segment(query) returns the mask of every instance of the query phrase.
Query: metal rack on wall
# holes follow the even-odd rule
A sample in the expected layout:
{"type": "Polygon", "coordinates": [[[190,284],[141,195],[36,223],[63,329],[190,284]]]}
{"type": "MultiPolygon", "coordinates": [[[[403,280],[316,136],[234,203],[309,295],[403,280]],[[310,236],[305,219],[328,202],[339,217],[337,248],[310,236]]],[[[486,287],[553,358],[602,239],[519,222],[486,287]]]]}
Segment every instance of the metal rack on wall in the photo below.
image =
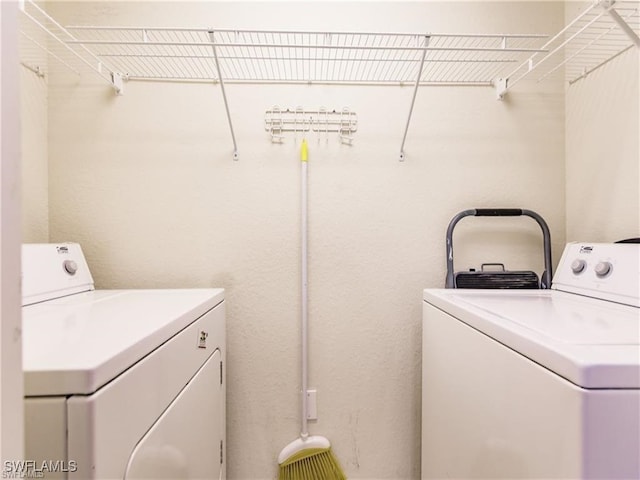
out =
{"type": "MultiPolygon", "coordinates": [[[[639,2],[602,0],[593,4],[555,36],[536,34],[469,34],[276,31],[180,28],[96,26],[62,26],[31,0],[24,0],[21,4],[24,15],[40,34],[45,36],[47,52],[77,71],[89,69],[110,84],[118,94],[123,94],[125,82],[134,80],[205,82],[220,85],[233,143],[234,159],[239,157],[225,84],[302,84],[411,86],[413,90],[400,150],[400,159],[404,160],[404,148],[417,92],[422,86],[437,85],[494,87],[499,99],[524,78],[538,74],[538,81],[564,72],[569,83],[577,81],[611,59],[640,44],[638,37],[639,2]]],[[[43,72],[42,68],[29,64],[35,72],[43,72]]]]}
{"type": "Polygon", "coordinates": [[[506,75],[497,86],[500,98],[524,78],[533,77],[539,82],[562,75],[569,86],[574,84],[619,56],[635,48],[640,49],[640,1],[600,0],[593,3],[566,25],[564,29],[551,38],[542,46],[543,52],[536,52],[514,70],[506,75]]]}
{"type": "Polygon", "coordinates": [[[337,135],[341,143],[351,145],[353,141],[353,135],[357,130],[357,114],[346,107],[339,110],[328,110],[325,106],[314,110],[301,107],[283,109],[275,106],[265,112],[265,129],[270,135],[272,143],[281,143],[284,139],[284,134],[289,133],[298,134],[315,133],[318,138],[323,137],[327,140],[330,133],[337,135]]]}

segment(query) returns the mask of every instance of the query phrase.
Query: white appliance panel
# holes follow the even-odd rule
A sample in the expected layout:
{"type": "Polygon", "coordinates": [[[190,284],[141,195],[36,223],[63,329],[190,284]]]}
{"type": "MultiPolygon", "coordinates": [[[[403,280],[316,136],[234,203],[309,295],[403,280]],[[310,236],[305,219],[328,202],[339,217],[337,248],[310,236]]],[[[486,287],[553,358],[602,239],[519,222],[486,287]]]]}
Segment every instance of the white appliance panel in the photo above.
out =
{"type": "Polygon", "coordinates": [[[640,245],[610,244],[568,244],[550,290],[425,290],[423,312],[422,477],[426,478],[617,479],[640,478],[640,264],[640,245]]]}
{"type": "MultiPolygon", "coordinates": [[[[225,478],[224,451],[225,427],[225,310],[224,289],[119,290],[96,290],[80,246],[76,244],[23,245],[23,365],[25,377],[26,447],[28,476],[49,479],[100,479],[123,478],[129,460],[138,445],[153,445],[146,438],[159,438],[149,432],[168,432],[173,448],[187,453],[194,478],[225,478]],[[195,459],[196,451],[200,456],[206,451],[210,455],[204,461],[195,459]],[[220,452],[224,455],[211,459],[211,452],[220,452]]],[[[145,468],[136,470],[142,477],[157,478],[158,470],[150,473],[145,468]]]]}
{"type": "MultiPolygon", "coordinates": [[[[224,363],[225,324],[224,302],[185,329],[175,337],[97,392],[88,396],[71,396],[68,401],[68,457],[77,461],[78,469],[68,478],[81,480],[114,478],[123,478],[128,459],[140,440],[180,393],[200,367],[217,351],[224,363]],[[201,331],[207,333],[207,348],[200,348],[201,331]]],[[[218,380],[218,392],[208,392],[211,402],[221,402],[214,395],[224,398],[224,389],[218,380]]],[[[217,433],[211,431],[210,442],[216,441],[215,452],[219,447],[217,433]]],[[[216,372],[222,375],[224,365],[217,364],[216,372]]],[[[201,431],[193,431],[194,435],[203,435],[201,431]]]]}
{"type": "Polygon", "coordinates": [[[424,294],[425,301],[449,313],[464,322],[578,385],[587,388],[640,388],[640,312],[638,308],[599,300],[568,293],[550,290],[538,290],[520,291],[429,289],[424,294]]]}
{"type": "Polygon", "coordinates": [[[109,381],[163,343],[198,317],[222,301],[224,293],[222,289],[182,289],[159,290],[102,290],[86,292],[33,305],[23,307],[23,368],[25,372],[25,395],[53,395],[90,394],[109,381]]]}
{"type": "Polygon", "coordinates": [[[566,247],[553,280],[553,289],[569,292],[609,301],[640,307],[640,244],[600,244],[570,243],[566,247]]]}
{"type": "Polygon", "coordinates": [[[458,478],[579,479],[624,479],[639,478],[640,468],[640,390],[586,390],[574,385],[431,305],[424,305],[423,356],[422,479],[458,478]],[[456,343],[454,348],[442,339],[451,339],[456,343]]]}
{"type": "Polygon", "coordinates": [[[505,295],[486,294],[472,292],[468,294],[448,295],[450,301],[463,303],[481,310],[488,314],[497,316],[508,322],[512,322],[553,339],[570,345],[640,345],[640,326],[638,309],[622,305],[585,300],[574,295],[552,295],[551,292],[542,291],[535,295],[526,295],[510,292],[505,295]],[[522,300],[526,301],[526,310],[523,306],[522,300]]]}
{"type": "Polygon", "coordinates": [[[59,461],[63,462],[58,470],[47,472],[46,479],[50,480],[67,479],[67,471],[71,467],[68,463],[66,447],[66,428],[67,424],[66,409],[66,397],[36,397],[25,399],[24,415],[25,419],[25,459],[32,460],[38,460],[40,465],[42,461],[59,461]]]}
{"type": "Polygon", "coordinates": [[[94,283],[89,269],[79,244],[73,243],[65,243],[61,244],[22,244],[22,302],[23,306],[63,296],[77,293],[94,289],[94,283]]]}
{"type": "Polygon", "coordinates": [[[432,306],[425,305],[423,329],[423,356],[422,479],[429,479],[577,479],[582,478],[581,426],[582,404],[579,388],[568,383],[559,377],[432,306]]]}
{"type": "Polygon", "coordinates": [[[207,361],[191,381],[139,442],[132,453],[125,471],[124,480],[188,480],[217,479],[222,478],[224,425],[220,375],[221,351],[216,351],[207,361]]]}

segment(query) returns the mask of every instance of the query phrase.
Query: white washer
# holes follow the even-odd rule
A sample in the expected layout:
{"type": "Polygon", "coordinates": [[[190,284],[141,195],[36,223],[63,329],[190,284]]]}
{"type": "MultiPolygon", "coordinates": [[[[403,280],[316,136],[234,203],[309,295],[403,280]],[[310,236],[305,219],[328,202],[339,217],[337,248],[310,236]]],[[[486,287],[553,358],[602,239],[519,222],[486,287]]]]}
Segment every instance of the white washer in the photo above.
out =
{"type": "Polygon", "coordinates": [[[91,274],[78,244],[24,244],[23,249],[23,361],[25,393],[26,472],[22,476],[46,478],[93,479],[225,479],[225,306],[224,289],[95,290],[91,274]]]}
{"type": "Polygon", "coordinates": [[[567,244],[550,290],[481,290],[429,289],[424,291],[422,383],[422,479],[435,478],[639,479],[640,473],[640,244],[578,244],[567,244]]]}

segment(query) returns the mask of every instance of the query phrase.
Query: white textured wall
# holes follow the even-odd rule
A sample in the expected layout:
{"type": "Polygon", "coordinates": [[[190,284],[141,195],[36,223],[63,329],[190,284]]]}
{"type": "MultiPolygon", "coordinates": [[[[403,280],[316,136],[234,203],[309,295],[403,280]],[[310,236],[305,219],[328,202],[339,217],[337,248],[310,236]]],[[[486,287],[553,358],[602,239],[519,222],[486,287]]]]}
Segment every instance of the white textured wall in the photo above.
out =
{"type": "MultiPolygon", "coordinates": [[[[274,479],[278,451],[298,435],[299,341],[299,142],[289,137],[283,145],[272,145],[263,128],[264,111],[273,105],[340,108],[347,106],[358,113],[359,125],[352,147],[310,136],[310,385],[318,389],[319,421],[311,426],[311,432],[327,436],[350,478],[377,479],[419,478],[421,389],[420,375],[421,289],[444,285],[444,234],[450,218],[459,211],[470,207],[522,207],[536,210],[548,220],[557,249],[564,243],[564,99],[562,85],[520,85],[507,102],[498,102],[489,88],[421,88],[406,145],[407,161],[397,161],[412,92],[410,87],[227,86],[241,160],[233,163],[231,143],[218,85],[127,83],[125,96],[115,97],[97,81],[62,78],[51,83],[49,110],[50,232],[52,241],[72,240],[82,242],[99,288],[224,286],[228,300],[228,472],[230,479],[274,479]]],[[[49,6],[62,23],[195,26],[407,32],[548,32],[561,28],[564,7],[555,3],[353,3],[148,3],[112,2],[95,4],[75,3],[49,6]]],[[[479,236],[498,245],[486,260],[504,260],[512,268],[540,265],[539,231],[533,222],[486,222],[484,229],[499,235],[515,229],[509,239],[523,245],[504,251],[509,246],[485,233],[479,236]]],[[[476,236],[462,223],[458,238],[461,268],[479,260],[461,246],[476,236]]]]}
{"type": "Polygon", "coordinates": [[[20,72],[20,96],[22,117],[21,122],[22,131],[21,142],[22,192],[22,240],[26,243],[45,243],[49,241],[48,180],[47,93],[46,79],[37,76],[32,71],[22,68],[20,72]]]}
{"type": "MultiPolygon", "coordinates": [[[[611,242],[627,238],[640,237],[640,56],[639,49],[633,48],[575,84],[568,89],[566,97],[566,121],[567,231],[566,236],[568,241],[611,242]]],[[[579,4],[568,4],[567,15],[572,15],[579,4]]]]}
{"type": "Polygon", "coordinates": [[[45,45],[47,38],[45,33],[21,14],[19,16],[21,33],[19,47],[21,64],[19,68],[20,74],[21,139],[22,199],[22,241],[28,243],[49,242],[48,179],[48,77],[48,62],[47,53],[36,44],[45,45]],[[44,74],[40,75],[33,71],[39,69],[44,74]]]}

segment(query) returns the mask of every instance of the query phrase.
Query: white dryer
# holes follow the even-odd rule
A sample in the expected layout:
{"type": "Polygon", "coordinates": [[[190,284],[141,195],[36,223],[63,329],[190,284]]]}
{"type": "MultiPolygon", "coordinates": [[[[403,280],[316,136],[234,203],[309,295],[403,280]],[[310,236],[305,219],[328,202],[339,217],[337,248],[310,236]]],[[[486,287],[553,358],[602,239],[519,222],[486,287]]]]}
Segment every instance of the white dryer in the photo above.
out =
{"type": "Polygon", "coordinates": [[[225,478],[225,306],[224,289],[95,290],[91,274],[79,245],[70,244],[24,244],[23,249],[23,360],[25,397],[26,477],[82,479],[184,479],[215,480],[225,478]]]}
{"type": "Polygon", "coordinates": [[[640,479],[640,244],[567,244],[550,290],[476,290],[430,289],[424,291],[422,383],[422,478],[601,479],[640,479]]]}

